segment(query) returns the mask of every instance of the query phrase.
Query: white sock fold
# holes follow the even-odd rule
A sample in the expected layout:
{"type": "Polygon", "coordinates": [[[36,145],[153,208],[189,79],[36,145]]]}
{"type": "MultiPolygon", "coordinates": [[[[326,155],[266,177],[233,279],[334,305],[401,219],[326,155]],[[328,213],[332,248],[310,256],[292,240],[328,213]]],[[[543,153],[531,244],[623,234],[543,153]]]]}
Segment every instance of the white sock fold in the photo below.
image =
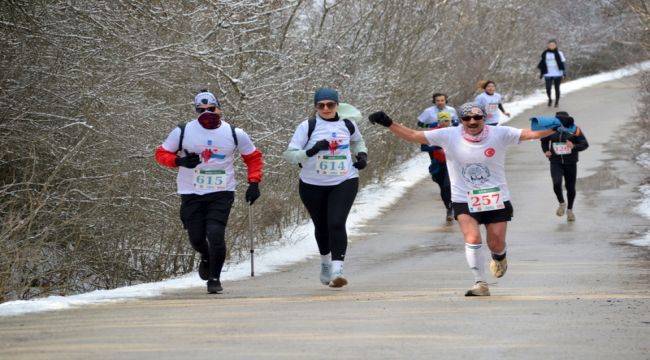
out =
{"type": "Polygon", "coordinates": [[[339,273],[339,272],[342,273],[343,269],[343,261],[335,260],[336,261],[332,261],[332,274],[339,273]]]}
{"type": "Polygon", "coordinates": [[[331,253],[329,253],[325,255],[320,255],[321,259],[321,263],[326,264],[332,263],[331,262],[331,253]]]}
{"type": "Polygon", "coordinates": [[[476,282],[481,281],[485,282],[484,265],[484,261],[482,254],[482,244],[469,244],[465,243],[465,251],[466,259],[471,271],[474,276],[476,282]]]}

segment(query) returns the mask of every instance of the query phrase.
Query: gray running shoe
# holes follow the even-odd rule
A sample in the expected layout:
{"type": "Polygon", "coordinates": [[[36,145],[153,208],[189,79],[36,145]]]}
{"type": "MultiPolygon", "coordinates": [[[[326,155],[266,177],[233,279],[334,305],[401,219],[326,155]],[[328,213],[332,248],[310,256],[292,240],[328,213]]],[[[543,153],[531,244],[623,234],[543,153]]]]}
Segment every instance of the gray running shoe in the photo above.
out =
{"type": "Polygon", "coordinates": [[[561,217],[565,214],[566,204],[564,203],[560,203],[556,211],[556,215],[559,217],[561,217]]]}
{"type": "Polygon", "coordinates": [[[576,218],[572,210],[567,210],[567,220],[568,222],[572,222],[576,220],[576,218]]]}
{"type": "Polygon", "coordinates": [[[501,260],[496,260],[492,259],[489,265],[491,273],[497,278],[501,278],[506,272],[507,268],[507,260],[508,259],[504,258],[501,260]]]}
{"type": "Polygon", "coordinates": [[[343,276],[341,271],[334,273],[331,274],[331,280],[329,283],[329,287],[334,288],[339,288],[344,286],[348,284],[348,282],[343,276]]]}
{"type": "Polygon", "coordinates": [[[320,280],[323,285],[329,285],[331,278],[331,263],[321,263],[320,280]]]}
{"type": "Polygon", "coordinates": [[[480,281],[474,284],[465,294],[465,296],[490,296],[490,294],[488,286],[486,282],[480,281]]]}

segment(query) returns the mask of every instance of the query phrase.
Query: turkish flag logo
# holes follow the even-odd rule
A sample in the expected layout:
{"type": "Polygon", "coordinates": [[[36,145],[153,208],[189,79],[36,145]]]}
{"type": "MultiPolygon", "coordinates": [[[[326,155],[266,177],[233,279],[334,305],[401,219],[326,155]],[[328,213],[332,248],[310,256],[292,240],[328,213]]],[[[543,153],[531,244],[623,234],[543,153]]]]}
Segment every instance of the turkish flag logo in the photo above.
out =
{"type": "Polygon", "coordinates": [[[487,148],[484,153],[486,157],[492,157],[494,156],[496,152],[494,148],[487,148]]]}

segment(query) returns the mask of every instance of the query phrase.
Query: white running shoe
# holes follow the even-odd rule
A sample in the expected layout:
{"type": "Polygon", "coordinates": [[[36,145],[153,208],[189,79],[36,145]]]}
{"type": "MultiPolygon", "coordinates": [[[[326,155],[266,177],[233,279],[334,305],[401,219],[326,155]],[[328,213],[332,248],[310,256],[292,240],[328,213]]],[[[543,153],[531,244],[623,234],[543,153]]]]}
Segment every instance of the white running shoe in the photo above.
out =
{"type": "Polygon", "coordinates": [[[570,210],[567,210],[567,220],[568,222],[572,222],[576,220],[576,219],[575,215],[572,210],[568,209],[570,210]]]}
{"type": "Polygon", "coordinates": [[[487,283],[482,281],[477,281],[465,294],[465,296],[490,296],[490,294],[489,289],[487,283]]]}
{"type": "Polygon", "coordinates": [[[329,287],[334,288],[339,288],[344,286],[348,284],[348,281],[343,277],[342,272],[343,271],[336,271],[338,272],[333,272],[331,275],[331,280],[329,283],[329,287]]]}
{"type": "Polygon", "coordinates": [[[496,260],[492,259],[489,265],[491,273],[497,278],[499,278],[503,276],[506,272],[507,268],[507,260],[508,259],[504,258],[501,260],[496,260]]]}
{"type": "Polygon", "coordinates": [[[556,211],[556,215],[559,217],[561,217],[565,214],[566,204],[564,203],[560,203],[556,211]]]}
{"type": "Polygon", "coordinates": [[[329,285],[331,278],[331,263],[321,263],[320,280],[320,282],[324,285],[329,285]]]}

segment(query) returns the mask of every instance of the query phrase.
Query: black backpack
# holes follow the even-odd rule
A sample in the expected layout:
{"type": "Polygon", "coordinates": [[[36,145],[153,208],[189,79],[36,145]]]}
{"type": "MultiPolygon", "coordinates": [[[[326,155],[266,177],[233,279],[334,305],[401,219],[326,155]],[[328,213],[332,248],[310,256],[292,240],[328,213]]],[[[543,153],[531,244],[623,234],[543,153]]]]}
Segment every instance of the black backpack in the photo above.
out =
{"type": "MultiPolygon", "coordinates": [[[[186,123],[181,123],[177,125],[180,130],[179,144],[177,152],[181,152],[183,143],[184,138],[184,134],[186,125],[186,123]]],[[[235,144],[235,149],[239,148],[238,147],[238,139],[236,135],[235,129],[237,129],[235,127],[229,124],[231,129],[232,136],[235,144]]]]}
{"type": "MultiPolygon", "coordinates": [[[[316,122],[317,122],[315,117],[313,117],[308,120],[308,127],[307,140],[305,144],[306,145],[309,141],[314,130],[315,130],[316,122]]],[[[355,128],[351,120],[347,119],[343,119],[345,125],[349,132],[351,137],[355,132],[355,128]]]]}

